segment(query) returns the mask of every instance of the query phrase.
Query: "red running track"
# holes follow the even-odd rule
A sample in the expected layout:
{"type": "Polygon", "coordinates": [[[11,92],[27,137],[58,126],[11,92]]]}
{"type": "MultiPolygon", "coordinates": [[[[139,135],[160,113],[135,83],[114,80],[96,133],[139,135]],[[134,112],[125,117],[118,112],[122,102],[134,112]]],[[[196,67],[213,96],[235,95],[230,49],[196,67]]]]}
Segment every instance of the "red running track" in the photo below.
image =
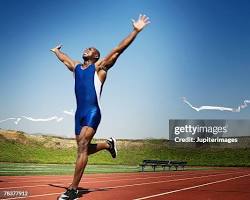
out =
{"type": "MultiPolygon", "coordinates": [[[[108,199],[115,200],[142,200],[146,199],[161,200],[183,200],[195,199],[202,200],[250,200],[250,168],[233,168],[235,169],[213,170],[191,171],[152,172],[103,174],[92,174],[84,175],[80,185],[80,199],[93,200],[104,200],[108,199]]],[[[60,193],[64,192],[66,187],[71,183],[72,176],[5,176],[0,178],[0,199],[17,199],[40,200],[56,200],[60,193]],[[14,197],[9,193],[10,196],[6,196],[9,191],[28,191],[28,197],[14,197]]]]}

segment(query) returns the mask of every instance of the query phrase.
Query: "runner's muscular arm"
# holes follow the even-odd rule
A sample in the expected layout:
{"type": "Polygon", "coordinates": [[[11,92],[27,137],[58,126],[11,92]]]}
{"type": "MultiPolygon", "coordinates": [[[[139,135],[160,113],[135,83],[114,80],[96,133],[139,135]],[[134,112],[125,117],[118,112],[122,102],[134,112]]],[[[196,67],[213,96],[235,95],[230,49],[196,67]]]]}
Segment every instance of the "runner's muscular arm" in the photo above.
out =
{"type": "Polygon", "coordinates": [[[106,71],[112,67],[115,63],[117,59],[129,45],[133,42],[137,35],[146,25],[150,23],[149,20],[149,18],[145,15],[140,15],[138,20],[137,21],[133,20],[133,31],[115,48],[104,58],[96,63],[96,65],[98,69],[98,71],[102,70],[106,71]]]}
{"type": "Polygon", "coordinates": [[[69,56],[62,52],[61,52],[60,48],[61,50],[62,45],[59,45],[54,48],[50,49],[53,53],[54,52],[58,59],[65,64],[70,71],[74,71],[74,69],[77,63],[80,63],[78,62],[77,62],[71,59],[69,56]]]}

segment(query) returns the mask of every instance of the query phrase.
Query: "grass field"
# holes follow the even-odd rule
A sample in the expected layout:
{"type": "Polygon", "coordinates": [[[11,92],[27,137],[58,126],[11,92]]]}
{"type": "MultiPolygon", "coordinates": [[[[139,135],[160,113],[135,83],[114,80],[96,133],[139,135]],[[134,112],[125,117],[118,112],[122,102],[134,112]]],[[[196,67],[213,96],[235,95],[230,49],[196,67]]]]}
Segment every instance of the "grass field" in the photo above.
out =
{"type": "MultiPolygon", "coordinates": [[[[250,148],[240,149],[211,149],[203,148],[205,149],[179,148],[171,148],[167,147],[159,141],[151,140],[146,140],[139,146],[133,146],[123,147],[119,149],[119,153],[117,159],[112,159],[110,155],[107,151],[100,152],[94,155],[89,157],[89,164],[110,165],[129,165],[134,166],[139,164],[143,159],[156,159],[179,160],[183,160],[187,161],[189,165],[198,166],[250,166],[250,148]]],[[[0,141],[0,162],[7,162],[30,163],[38,163],[71,164],[75,162],[76,152],[76,148],[59,149],[47,148],[40,144],[35,143],[27,145],[14,141],[4,140],[6,141],[0,141]]]]}
{"type": "MultiPolygon", "coordinates": [[[[112,159],[110,155],[106,150],[89,157],[89,162],[90,166],[87,168],[87,172],[106,172],[113,171],[111,172],[138,171],[139,164],[145,159],[176,160],[183,160],[187,161],[189,166],[243,166],[250,166],[250,148],[240,148],[236,149],[224,148],[174,148],[167,145],[165,140],[152,140],[128,141],[118,141],[118,156],[116,159],[112,159]]],[[[41,137],[38,141],[35,136],[31,138],[27,135],[23,133],[15,133],[14,136],[9,133],[5,134],[0,134],[0,166],[1,174],[15,173],[19,174],[26,173],[32,173],[32,165],[34,165],[37,172],[41,169],[41,173],[66,174],[72,173],[74,163],[76,156],[76,148],[74,140],[63,139],[59,139],[48,136],[41,137]],[[23,163],[25,164],[12,164],[14,163],[23,163]],[[26,164],[24,163],[33,163],[35,164],[26,164]],[[47,165],[49,164],[58,164],[56,165],[47,165]]]]}

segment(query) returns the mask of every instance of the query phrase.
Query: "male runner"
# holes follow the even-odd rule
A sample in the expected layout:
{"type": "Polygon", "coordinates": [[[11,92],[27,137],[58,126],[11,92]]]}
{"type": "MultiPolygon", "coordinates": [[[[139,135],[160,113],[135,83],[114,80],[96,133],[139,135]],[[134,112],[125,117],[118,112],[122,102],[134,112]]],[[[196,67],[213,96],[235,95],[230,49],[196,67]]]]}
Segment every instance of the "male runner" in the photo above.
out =
{"type": "Polygon", "coordinates": [[[74,72],[75,78],[75,90],[77,105],[77,109],[75,115],[75,131],[77,144],[78,148],[77,153],[77,158],[75,167],[75,171],[72,183],[68,188],[59,198],[59,200],[73,200],[78,199],[78,193],[77,189],[88,160],[88,155],[93,154],[101,150],[108,150],[114,159],[117,155],[116,144],[116,140],[113,138],[109,138],[106,142],[94,144],[90,143],[96,131],[101,119],[101,113],[99,103],[100,96],[102,91],[102,87],[106,79],[108,70],[113,66],[120,55],[133,41],[137,35],[149,22],[149,18],[144,15],[140,15],[137,21],[133,20],[133,31],[115,48],[105,57],[99,60],[100,54],[96,48],[92,47],[85,49],[82,57],[85,62],[82,63],[75,61],[61,51],[62,44],[50,50],[54,52],[58,59],[66,65],[70,71],[74,72]]]}

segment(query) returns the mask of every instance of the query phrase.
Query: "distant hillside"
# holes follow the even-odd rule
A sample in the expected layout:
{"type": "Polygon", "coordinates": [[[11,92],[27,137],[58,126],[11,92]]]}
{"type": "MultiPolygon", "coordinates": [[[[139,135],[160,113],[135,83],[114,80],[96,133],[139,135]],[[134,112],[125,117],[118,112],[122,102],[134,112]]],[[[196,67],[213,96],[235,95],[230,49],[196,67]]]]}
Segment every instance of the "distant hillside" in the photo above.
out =
{"type": "Polygon", "coordinates": [[[24,144],[26,145],[39,144],[45,147],[50,148],[67,148],[76,147],[76,144],[74,139],[70,139],[66,138],[52,136],[42,135],[37,135],[27,134],[21,131],[5,130],[1,130],[0,128],[0,140],[5,140],[14,141],[18,143],[24,144]]]}
{"type": "MultiPolygon", "coordinates": [[[[39,134],[40,135],[34,134],[28,134],[21,131],[7,130],[0,129],[0,140],[5,140],[12,141],[23,144],[28,145],[33,145],[35,144],[40,145],[47,148],[58,149],[65,149],[76,148],[76,142],[74,138],[66,138],[55,136],[51,136],[39,134]]],[[[154,141],[154,143],[158,141],[159,144],[163,145],[167,145],[168,141],[168,140],[161,139],[157,139],[153,140],[154,139],[146,140],[133,140],[123,139],[119,139],[118,138],[117,143],[118,148],[126,148],[124,147],[131,148],[129,147],[134,148],[142,146],[145,142],[146,141],[154,141]]],[[[106,139],[93,139],[93,143],[106,141],[104,140],[106,139]]]]}
{"type": "MultiPolygon", "coordinates": [[[[112,159],[109,153],[106,150],[89,157],[89,164],[94,164],[137,165],[145,159],[183,160],[187,161],[189,165],[200,166],[250,166],[250,148],[245,147],[243,148],[236,148],[232,149],[219,147],[220,148],[209,148],[203,147],[195,148],[191,148],[187,146],[173,145],[169,140],[151,139],[145,140],[118,140],[118,159],[112,159]]],[[[74,139],[66,139],[58,137],[39,135],[30,135],[20,131],[2,130],[0,128],[0,162],[10,162],[33,163],[74,163],[76,156],[76,143],[74,139]]],[[[102,140],[96,140],[92,142],[104,141],[102,140]]]]}

